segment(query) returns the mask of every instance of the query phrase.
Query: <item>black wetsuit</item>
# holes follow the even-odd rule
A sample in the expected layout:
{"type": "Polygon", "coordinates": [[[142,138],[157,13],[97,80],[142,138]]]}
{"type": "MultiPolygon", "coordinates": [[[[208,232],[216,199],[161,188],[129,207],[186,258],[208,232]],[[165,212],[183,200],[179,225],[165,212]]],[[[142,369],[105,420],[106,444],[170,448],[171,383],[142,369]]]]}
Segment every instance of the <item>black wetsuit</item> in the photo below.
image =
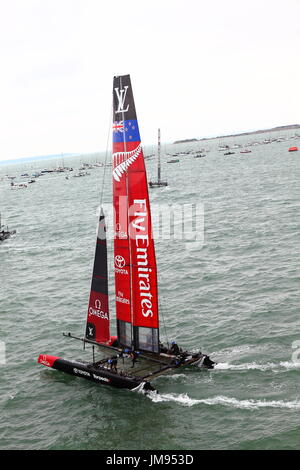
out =
{"type": "Polygon", "coordinates": [[[111,370],[115,370],[117,373],[117,358],[113,358],[112,357],[110,366],[111,370]]]}
{"type": "Polygon", "coordinates": [[[176,344],[172,344],[170,351],[171,351],[171,354],[178,355],[180,354],[180,350],[177,344],[175,343],[176,344]]]}
{"type": "Polygon", "coordinates": [[[130,355],[132,359],[132,366],[130,367],[134,367],[134,365],[137,361],[137,356],[138,356],[136,352],[134,351],[132,351],[130,355]]]}
{"type": "Polygon", "coordinates": [[[160,352],[166,353],[168,352],[168,348],[166,347],[161,343],[159,344],[160,350],[160,352]]]}

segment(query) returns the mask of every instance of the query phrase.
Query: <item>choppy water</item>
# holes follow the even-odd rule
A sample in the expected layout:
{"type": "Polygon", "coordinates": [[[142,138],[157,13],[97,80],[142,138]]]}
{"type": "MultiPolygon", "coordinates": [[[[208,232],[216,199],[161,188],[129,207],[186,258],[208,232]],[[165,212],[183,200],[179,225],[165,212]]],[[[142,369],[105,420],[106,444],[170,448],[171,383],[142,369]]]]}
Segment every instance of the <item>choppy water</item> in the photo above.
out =
{"type": "MultiPolygon", "coordinates": [[[[213,140],[201,144],[209,151],[206,158],[194,159],[190,154],[180,157],[180,164],[163,164],[163,175],[169,182],[169,187],[151,190],[152,204],[195,204],[204,210],[204,241],[187,247],[183,240],[158,240],[156,247],[159,269],[161,304],[169,339],[175,338],[185,348],[200,347],[219,363],[213,371],[181,370],[153,382],[159,391],[158,395],[145,396],[137,393],[100,386],[41,366],[35,363],[40,352],[76,359],[85,357],[80,344],[62,336],[62,332],[71,332],[79,336],[83,335],[93,259],[98,207],[103,168],[91,170],[90,176],[66,180],[64,174],[44,176],[25,190],[11,191],[7,180],[0,181],[0,208],[4,223],[17,230],[17,235],[0,245],[1,274],[0,335],[2,350],[0,370],[1,395],[0,400],[1,412],[0,449],[147,449],[151,450],[242,449],[300,449],[300,404],[299,387],[300,365],[297,361],[297,352],[300,347],[299,314],[299,228],[299,152],[288,153],[288,147],[300,141],[291,140],[250,147],[253,153],[225,156],[217,148],[220,142],[213,140]]],[[[18,166],[0,167],[0,176],[51,166],[52,161],[18,166]]],[[[250,138],[240,137],[222,142],[247,144],[251,140],[265,140],[265,135],[250,138]]],[[[200,144],[188,144],[167,149],[174,151],[199,148],[200,144]]],[[[149,176],[155,175],[156,160],[148,160],[147,165],[149,176]]],[[[65,161],[66,165],[78,165],[80,160],[65,161]]],[[[110,200],[108,185],[104,197],[105,203],[110,200]]]]}

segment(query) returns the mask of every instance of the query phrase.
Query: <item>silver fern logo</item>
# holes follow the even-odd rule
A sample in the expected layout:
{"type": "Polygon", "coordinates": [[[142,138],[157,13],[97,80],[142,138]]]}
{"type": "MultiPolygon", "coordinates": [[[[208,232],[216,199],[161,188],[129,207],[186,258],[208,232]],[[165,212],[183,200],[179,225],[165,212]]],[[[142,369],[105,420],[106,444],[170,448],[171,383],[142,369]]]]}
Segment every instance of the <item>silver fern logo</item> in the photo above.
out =
{"type": "Polygon", "coordinates": [[[138,158],[141,153],[142,149],[140,143],[134,150],[127,152],[117,152],[113,154],[114,168],[113,173],[113,178],[118,182],[119,182],[122,176],[132,163],[138,158]]]}

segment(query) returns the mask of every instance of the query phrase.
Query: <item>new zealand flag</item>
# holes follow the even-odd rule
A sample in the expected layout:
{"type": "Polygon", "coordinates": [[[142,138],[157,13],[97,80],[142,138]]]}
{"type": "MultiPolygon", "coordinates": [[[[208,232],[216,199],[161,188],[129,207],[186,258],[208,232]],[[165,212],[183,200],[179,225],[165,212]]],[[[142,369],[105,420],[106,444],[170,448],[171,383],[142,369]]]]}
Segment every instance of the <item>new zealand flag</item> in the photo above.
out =
{"type": "Polygon", "coordinates": [[[137,120],[131,119],[133,120],[115,121],[113,124],[113,143],[126,142],[140,142],[140,137],[138,125],[137,120]]]}

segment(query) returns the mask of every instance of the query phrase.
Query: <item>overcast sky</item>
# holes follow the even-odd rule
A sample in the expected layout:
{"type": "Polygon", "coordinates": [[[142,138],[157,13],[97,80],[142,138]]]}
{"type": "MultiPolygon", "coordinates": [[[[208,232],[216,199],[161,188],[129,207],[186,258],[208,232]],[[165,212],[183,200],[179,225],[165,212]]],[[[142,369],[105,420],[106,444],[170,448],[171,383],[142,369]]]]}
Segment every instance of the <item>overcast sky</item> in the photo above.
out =
{"type": "Polygon", "coordinates": [[[300,123],[299,112],[300,64],[300,0],[151,0],[0,0],[0,104],[0,160],[40,155],[75,152],[86,153],[106,150],[111,114],[112,80],[114,75],[127,74],[131,75],[142,140],[144,144],[156,144],[157,128],[161,128],[162,142],[171,142],[177,139],[206,137],[289,124],[300,123]]]}

